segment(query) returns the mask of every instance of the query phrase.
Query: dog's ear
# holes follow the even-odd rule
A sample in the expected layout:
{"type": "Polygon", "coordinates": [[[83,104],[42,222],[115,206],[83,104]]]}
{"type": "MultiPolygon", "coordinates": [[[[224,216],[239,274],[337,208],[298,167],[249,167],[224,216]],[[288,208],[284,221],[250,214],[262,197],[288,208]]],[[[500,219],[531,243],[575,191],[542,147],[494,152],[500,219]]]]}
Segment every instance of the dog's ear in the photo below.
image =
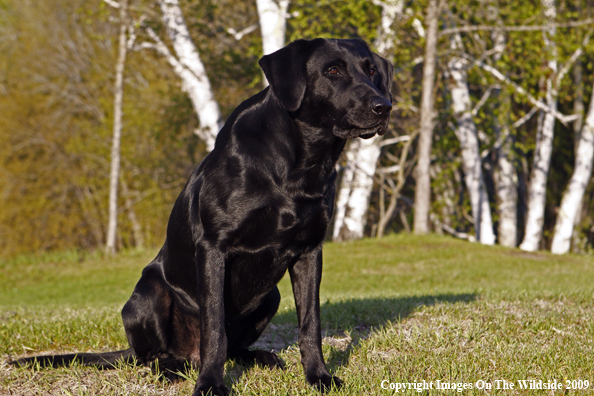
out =
{"type": "Polygon", "coordinates": [[[309,42],[305,40],[298,40],[291,43],[285,47],[271,54],[265,56],[260,59],[259,64],[263,71],[272,91],[286,110],[290,112],[298,110],[301,104],[306,88],[306,64],[309,52],[309,42]]]}
{"type": "Polygon", "coordinates": [[[392,101],[391,88],[393,81],[394,72],[394,68],[391,62],[375,53],[372,53],[373,60],[378,68],[379,74],[378,87],[383,94],[392,101]]]}

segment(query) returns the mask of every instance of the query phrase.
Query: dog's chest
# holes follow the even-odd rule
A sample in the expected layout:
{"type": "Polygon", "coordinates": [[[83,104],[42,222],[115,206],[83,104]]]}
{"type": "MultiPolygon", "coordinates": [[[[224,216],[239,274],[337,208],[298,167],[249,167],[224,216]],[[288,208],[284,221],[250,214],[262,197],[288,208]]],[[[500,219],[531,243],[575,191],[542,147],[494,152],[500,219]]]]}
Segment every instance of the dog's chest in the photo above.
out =
{"type": "Polygon", "coordinates": [[[316,199],[298,199],[294,201],[294,214],[285,215],[281,215],[281,221],[285,224],[281,224],[281,232],[286,232],[288,236],[287,240],[288,246],[300,250],[308,250],[316,246],[323,241],[329,220],[327,205],[321,197],[316,199]]]}
{"type": "Polygon", "coordinates": [[[234,227],[227,230],[222,249],[236,253],[253,253],[270,249],[290,255],[298,255],[314,248],[322,242],[325,236],[330,216],[327,197],[324,193],[314,194],[305,194],[301,192],[293,195],[286,194],[268,195],[267,200],[242,214],[242,220],[233,222],[234,227]]]}
{"type": "Polygon", "coordinates": [[[262,221],[258,226],[252,223],[251,233],[243,234],[244,238],[238,243],[229,258],[228,265],[229,275],[228,279],[232,297],[233,305],[243,314],[258,306],[261,299],[281,280],[288,268],[304,255],[318,246],[323,241],[328,223],[328,215],[326,206],[322,200],[297,201],[294,205],[284,205],[278,208],[269,208],[267,215],[262,217],[262,221]],[[274,233],[266,227],[274,223],[274,233]]]}

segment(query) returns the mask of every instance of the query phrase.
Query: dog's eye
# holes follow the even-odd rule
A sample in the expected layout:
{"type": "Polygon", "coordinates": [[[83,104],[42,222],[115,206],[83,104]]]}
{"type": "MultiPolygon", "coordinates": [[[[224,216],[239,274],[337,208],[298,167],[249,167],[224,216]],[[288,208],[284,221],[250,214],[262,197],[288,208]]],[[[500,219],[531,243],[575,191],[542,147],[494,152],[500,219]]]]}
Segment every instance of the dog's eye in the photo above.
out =
{"type": "Polygon", "coordinates": [[[376,69],[372,68],[369,70],[369,75],[372,76],[374,76],[376,73],[376,69]]]}
{"type": "Polygon", "coordinates": [[[327,70],[327,74],[334,75],[339,75],[340,73],[340,72],[337,67],[331,67],[327,70]]]}

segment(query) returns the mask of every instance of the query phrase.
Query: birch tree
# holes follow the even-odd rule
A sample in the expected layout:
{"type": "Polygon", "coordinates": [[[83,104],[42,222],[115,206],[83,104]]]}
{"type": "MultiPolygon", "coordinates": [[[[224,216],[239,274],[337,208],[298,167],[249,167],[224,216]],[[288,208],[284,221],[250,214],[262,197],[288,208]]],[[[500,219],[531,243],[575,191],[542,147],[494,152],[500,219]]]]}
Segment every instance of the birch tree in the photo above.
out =
{"type": "MultiPolygon", "coordinates": [[[[367,140],[358,139],[351,141],[346,151],[346,164],[338,194],[333,232],[333,241],[341,241],[363,238],[366,222],[366,218],[378,161],[381,153],[382,136],[377,135],[367,140]]],[[[373,3],[382,7],[382,13],[377,38],[373,44],[381,56],[388,57],[392,50],[395,38],[395,33],[392,27],[394,21],[403,14],[404,0],[377,0],[373,3]]]]}
{"type": "Polygon", "coordinates": [[[591,176],[594,157],[594,89],[590,102],[590,106],[578,140],[575,161],[574,171],[570,180],[567,188],[563,195],[561,203],[557,217],[551,249],[552,253],[559,254],[564,254],[568,252],[570,248],[572,234],[582,206],[582,200],[591,176]]]}
{"type": "Polygon", "coordinates": [[[156,33],[150,27],[145,26],[146,32],[153,41],[141,44],[137,48],[153,48],[165,58],[182,81],[182,88],[189,96],[200,123],[200,127],[195,130],[196,135],[205,142],[208,151],[213,150],[216,137],[223,124],[222,116],[203,63],[196,47],[191,38],[181,9],[178,0],[159,0],[159,5],[162,13],[161,18],[174,49],[175,55],[170,52],[168,48],[156,33]]]}
{"type": "Polygon", "coordinates": [[[286,17],[290,0],[256,0],[262,41],[263,54],[268,55],[282,48],[285,44],[286,21],[286,17]]]}
{"type": "Polygon", "coordinates": [[[528,196],[528,210],[524,237],[519,249],[527,251],[537,251],[541,241],[543,228],[546,196],[546,186],[552,151],[554,134],[555,120],[554,112],[556,112],[558,92],[554,79],[557,75],[558,71],[557,46],[555,41],[556,29],[553,24],[556,16],[556,6],[554,0],[541,0],[545,16],[550,25],[549,29],[543,32],[546,53],[548,58],[547,65],[552,74],[546,80],[546,104],[549,110],[545,115],[541,131],[537,134],[533,165],[530,178],[530,184],[528,196]]]}
{"type": "Polygon", "coordinates": [[[369,200],[372,188],[377,162],[381,152],[380,137],[376,137],[366,140],[359,139],[352,141],[346,153],[346,164],[338,195],[333,233],[333,241],[341,241],[359,239],[363,237],[366,220],[366,215],[369,205],[369,200]]]}
{"type": "MultiPolygon", "coordinates": [[[[500,86],[493,87],[492,98],[497,101],[497,114],[493,114],[496,140],[495,148],[496,156],[496,162],[494,175],[495,183],[495,192],[499,217],[498,236],[498,241],[500,245],[508,247],[517,247],[517,213],[518,191],[518,180],[513,151],[514,140],[510,128],[510,119],[507,109],[511,106],[509,94],[503,92],[500,86]]],[[[505,48],[506,38],[504,32],[494,30],[491,34],[494,52],[493,59],[496,62],[500,60],[505,48]]],[[[489,21],[497,23],[500,18],[499,7],[495,4],[490,4],[489,21]]]]}
{"type": "Polygon", "coordinates": [[[500,142],[496,148],[497,159],[495,175],[496,193],[498,204],[499,215],[498,240],[500,245],[508,247],[516,247],[517,241],[517,219],[518,179],[513,157],[513,142],[509,128],[507,126],[499,127],[497,133],[500,142]]]}
{"type": "MultiPolygon", "coordinates": [[[[464,174],[464,179],[470,199],[476,239],[483,244],[494,245],[495,239],[488,196],[484,181],[477,129],[473,117],[470,96],[467,79],[467,71],[468,63],[463,57],[453,56],[447,64],[448,85],[451,93],[452,108],[457,124],[455,132],[460,144],[464,174]]],[[[453,34],[450,47],[455,52],[463,51],[461,38],[459,34],[453,34]]]]}
{"type": "Polygon", "coordinates": [[[120,152],[122,125],[123,85],[123,80],[127,51],[127,40],[128,18],[127,14],[128,0],[121,0],[119,4],[119,17],[120,27],[119,32],[118,55],[116,66],[116,78],[114,90],[114,112],[113,131],[111,155],[111,165],[109,189],[109,219],[106,246],[106,251],[112,254],[116,252],[116,242],[118,218],[118,187],[120,172],[120,152]]]}
{"type": "Polygon", "coordinates": [[[415,234],[425,234],[429,232],[429,215],[431,200],[431,181],[430,177],[431,153],[435,113],[434,106],[433,90],[435,82],[436,66],[436,52],[438,33],[439,6],[437,0],[429,0],[427,11],[426,23],[427,27],[422,86],[420,131],[418,147],[418,160],[415,175],[416,184],[415,191],[414,216],[413,230],[415,234]]]}
{"type": "MultiPolygon", "coordinates": [[[[583,74],[583,66],[581,60],[578,60],[573,70],[573,85],[575,86],[574,113],[580,116],[573,124],[575,153],[577,153],[583,125],[584,115],[584,109],[583,74]]],[[[581,234],[576,226],[581,222],[584,205],[583,199],[580,203],[580,207],[577,212],[574,222],[572,237],[572,252],[580,252],[580,244],[581,234]]]]}

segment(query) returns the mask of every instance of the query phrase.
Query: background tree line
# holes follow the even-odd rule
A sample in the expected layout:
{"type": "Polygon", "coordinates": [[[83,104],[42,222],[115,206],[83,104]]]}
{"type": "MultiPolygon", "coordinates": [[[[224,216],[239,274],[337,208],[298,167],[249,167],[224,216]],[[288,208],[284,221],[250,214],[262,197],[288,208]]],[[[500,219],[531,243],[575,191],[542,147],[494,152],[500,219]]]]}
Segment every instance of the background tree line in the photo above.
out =
{"type": "Polygon", "coordinates": [[[159,0],[97,1],[69,0],[20,1],[0,0],[0,255],[39,250],[104,247],[108,232],[111,155],[115,119],[114,92],[123,31],[126,53],[122,76],[121,138],[117,201],[117,247],[160,245],[169,212],[190,171],[212,148],[212,134],[206,124],[219,125],[241,101],[263,88],[265,82],[256,62],[260,56],[293,39],[319,37],[362,38],[396,65],[392,129],[385,137],[351,142],[340,164],[341,176],[332,239],[341,240],[399,232],[431,230],[485,243],[498,243],[530,250],[550,248],[567,212],[561,204],[577,209],[571,223],[571,247],[577,251],[590,251],[594,238],[591,174],[594,112],[589,110],[593,82],[592,1],[502,1],[302,0],[159,0]],[[425,130],[431,130],[428,155],[419,147],[425,130]],[[414,195],[424,176],[430,185],[425,196],[414,195]],[[577,191],[586,188],[576,204],[565,191],[577,191]],[[211,99],[199,93],[207,81],[211,99]],[[182,53],[190,41],[195,47],[194,53],[182,53]],[[183,27],[170,15],[183,14],[183,27]],[[205,76],[194,66],[201,62],[205,76]],[[215,106],[203,110],[208,99],[215,106]]]}

